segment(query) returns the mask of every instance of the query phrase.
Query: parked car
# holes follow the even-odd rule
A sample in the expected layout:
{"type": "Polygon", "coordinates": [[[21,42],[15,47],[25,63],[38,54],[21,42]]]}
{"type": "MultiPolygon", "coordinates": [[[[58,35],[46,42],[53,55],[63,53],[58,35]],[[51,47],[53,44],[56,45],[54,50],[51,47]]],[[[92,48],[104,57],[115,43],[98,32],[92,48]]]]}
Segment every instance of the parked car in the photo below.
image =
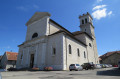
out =
{"type": "Polygon", "coordinates": [[[1,72],[0,74],[0,79],[2,79],[1,72]]]}
{"type": "Polygon", "coordinates": [[[107,65],[110,67],[112,67],[112,65],[110,64],[107,65]]]}
{"type": "Polygon", "coordinates": [[[6,70],[10,71],[17,71],[17,69],[12,67],[11,67],[6,70]]]}
{"type": "Polygon", "coordinates": [[[0,72],[5,72],[7,70],[5,69],[0,69],[0,72]]]}
{"type": "Polygon", "coordinates": [[[113,67],[118,67],[118,65],[113,65],[113,67]]]}
{"type": "Polygon", "coordinates": [[[99,69],[103,67],[99,64],[94,64],[94,68],[97,69],[99,69]]]}
{"type": "Polygon", "coordinates": [[[80,66],[84,67],[82,68],[86,70],[90,69],[94,69],[94,64],[92,63],[85,63],[80,66]]]}
{"type": "Polygon", "coordinates": [[[69,67],[70,72],[71,71],[73,70],[80,71],[78,70],[83,70],[83,67],[81,65],[77,64],[71,64],[69,67]]]}
{"type": "Polygon", "coordinates": [[[120,69],[120,62],[119,60],[118,65],[119,71],[120,69]]]}
{"type": "Polygon", "coordinates": [[[109,68],[109,65],[108,64],[104,64],[106,68],[109,68]]]}
{"type": "Polygon", "coordinates": [[[102,68],[106,68],[107,67],[103,64],[100,64],[102,68]]]}

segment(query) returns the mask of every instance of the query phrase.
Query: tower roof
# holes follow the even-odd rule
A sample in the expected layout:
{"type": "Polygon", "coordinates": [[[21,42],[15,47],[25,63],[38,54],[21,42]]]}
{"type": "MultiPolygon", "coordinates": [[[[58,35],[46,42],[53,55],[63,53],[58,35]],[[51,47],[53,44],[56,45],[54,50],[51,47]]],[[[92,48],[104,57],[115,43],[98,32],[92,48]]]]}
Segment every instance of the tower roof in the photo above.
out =
{"type": "Polygon", "coordinates": [[[80,15],[79,18],[80,19],[82,17],[89,15],[92,20],[93,20],[92,16],[87,12],[87,14],[80,15]]]}

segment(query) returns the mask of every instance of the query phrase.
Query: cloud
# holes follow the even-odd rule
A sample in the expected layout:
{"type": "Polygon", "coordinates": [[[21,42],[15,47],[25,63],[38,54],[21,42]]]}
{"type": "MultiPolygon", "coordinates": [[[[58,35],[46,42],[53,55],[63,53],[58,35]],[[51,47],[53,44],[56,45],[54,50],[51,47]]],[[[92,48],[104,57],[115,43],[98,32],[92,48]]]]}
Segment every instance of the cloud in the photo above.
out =
{"type": "Polygon", "coordinates": [[[92,14],[93,18],[98,19],[96,20],[101,20],[99,19],[104,18],[111,15],[112,13],[112,11],[107,12],[107,8],[105,7],[108,5],[98,5],[94,7],[93,6],[92,12],[93,10],[92,14]]]}
{"type": "Polygon", "coordinates": [[[5,47],[8,49],[10,49],[10,46],[5,47]]]}
{"type": "Polygon", "coordinates": [[[39,6],[37,5],[33,5],[34,10],[35,9],[39,9],[39,6]]]}
{"type": "Polygon", "coordinates": [[[27,11],[28,9],[28,8],[23,6],[20,6],[16,8],[23,11],[27,11]]]}
{"type": "Polygon", "coordinates": [[[104,1],[102,0],[97,0],[98,3],[104,1]]]}
{"type": "Polygon", "coordinates": [[[92,13],[93,18],[95,18],[99,20],[100,19],[107,16],[107,12],[105,11],[108,9],[104,8],[101,10],[97,10],[92,13]]]}
{"type": "Polygon", "coordinates": [[[100,9],[106,7],[108,5],[97,5],[99,6],[95,6],[92,10],[100,9]]]}
{"type": "Polygon", "coordinates": [[[40,6],[33,4],[35,5],[31,5],[21,6],[16,7],[18,10],[27,11],[34,9],[35,11],[37,9],[38,11],[39,7],[40,6]]]}
{"type": "Polygon", "coordinates": [[[112,11],[111,11],[108,13],[109,17],[112,13],[112,11]]]}

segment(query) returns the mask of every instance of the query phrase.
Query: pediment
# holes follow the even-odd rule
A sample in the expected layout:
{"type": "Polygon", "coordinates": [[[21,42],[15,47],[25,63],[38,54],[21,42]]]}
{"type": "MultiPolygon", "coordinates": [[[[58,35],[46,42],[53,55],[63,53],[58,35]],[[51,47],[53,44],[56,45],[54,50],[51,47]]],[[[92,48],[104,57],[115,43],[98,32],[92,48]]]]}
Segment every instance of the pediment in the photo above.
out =
{"type": "Polygon", "coordinates": [[[40,19],[46,16],[51,16],[51,14],[47,12],[36,12],[29,20],[26,24],[27,26],[32,23],[39,20],[40,19]]]}

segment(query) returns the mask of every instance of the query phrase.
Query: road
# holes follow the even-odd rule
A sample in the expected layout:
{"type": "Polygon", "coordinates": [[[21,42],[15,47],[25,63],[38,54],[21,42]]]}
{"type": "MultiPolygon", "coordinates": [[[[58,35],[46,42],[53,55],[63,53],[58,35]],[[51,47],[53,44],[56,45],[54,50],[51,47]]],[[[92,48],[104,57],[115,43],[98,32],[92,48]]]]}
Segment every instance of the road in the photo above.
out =
{"type": "Polygon", "coordinates": [[[99,69],[91,70],[75,71],[19,71],[5,72],[1,72],[2,76],[2,79],[120,79],[120,70],[119,70],[116,68],[106,68],[104,69],[99,69]]]}

